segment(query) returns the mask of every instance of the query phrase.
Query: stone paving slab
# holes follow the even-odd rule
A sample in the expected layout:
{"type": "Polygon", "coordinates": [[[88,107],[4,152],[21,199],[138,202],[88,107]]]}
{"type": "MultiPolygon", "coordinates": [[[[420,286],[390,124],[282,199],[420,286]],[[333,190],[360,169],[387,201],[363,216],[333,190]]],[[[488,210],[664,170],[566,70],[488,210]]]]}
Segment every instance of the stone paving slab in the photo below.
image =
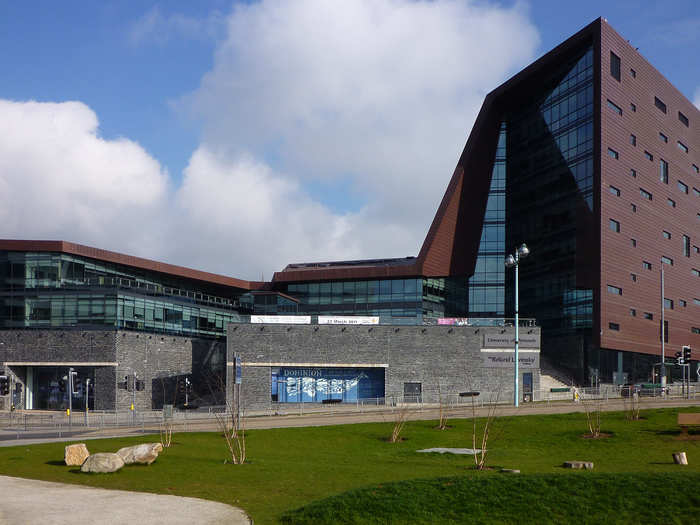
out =
{"type": "Polygon", "coordinates": [[[44,525],[74,525],[80,522],[100,525],[115,524],[160,524],[166,525],[218,524],[249,525],[253,523],[242,509],[221,503],[194,498],[105,489],[3,476],[0,476],[0,523],[15,524],[40,523],[44,525]]]}

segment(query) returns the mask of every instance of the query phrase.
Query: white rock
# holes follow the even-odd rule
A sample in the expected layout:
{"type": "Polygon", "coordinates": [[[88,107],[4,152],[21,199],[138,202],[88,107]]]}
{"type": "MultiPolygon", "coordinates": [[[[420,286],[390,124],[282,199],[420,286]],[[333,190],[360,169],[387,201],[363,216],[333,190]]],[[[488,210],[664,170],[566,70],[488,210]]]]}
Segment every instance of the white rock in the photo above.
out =
{"type": "Polygon", "coordinates": [[[162,443],[148,443],[122,448],[116,452],[121,457],[125,464],[140,463],[149,465],[154,462],[162,448],[162,443]]]}
{"type": "Polygon", "coordinates": [[[114,453],[97,453],[89,456],[82,465],[81,470],[83,472],[106,473],[119,471],[123,467],[125,463],[119,455],[114,453]]]}

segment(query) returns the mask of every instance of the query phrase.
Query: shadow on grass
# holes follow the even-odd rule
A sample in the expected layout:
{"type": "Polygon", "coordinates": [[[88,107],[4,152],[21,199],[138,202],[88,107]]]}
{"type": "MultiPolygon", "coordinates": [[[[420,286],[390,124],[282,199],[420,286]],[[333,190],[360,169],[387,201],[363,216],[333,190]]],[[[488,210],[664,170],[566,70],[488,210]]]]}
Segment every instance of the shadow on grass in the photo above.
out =
{"type": "Polygon", "coordinates": [[[55,466],[61,466],[65,467],[66,465],[65,461],[63,460],[50,460],[52,461],[48,461],[44,464],[48,465],[55,466]]]}

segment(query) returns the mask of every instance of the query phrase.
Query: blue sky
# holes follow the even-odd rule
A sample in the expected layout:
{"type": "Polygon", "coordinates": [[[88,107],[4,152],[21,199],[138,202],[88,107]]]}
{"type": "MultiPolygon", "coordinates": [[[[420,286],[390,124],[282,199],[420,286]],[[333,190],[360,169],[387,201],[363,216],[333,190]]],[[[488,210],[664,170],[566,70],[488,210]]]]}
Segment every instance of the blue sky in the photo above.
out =
{"type": "Polygon", "coordinates": [[[415,255],[464,143],[484,93],[601,15],[692,101],[700,98],[700,1],[637,2],[628,1],[437,2],[425,4],[396,1],[254,3],[250,5],[213,1],[0,2],[0,100],[16,102],[8,108],[28,137],[61,146],[40,163],[24,164],[29,151],[41,156],[42,148],[34,144],[14,163],[0,161],[0,185],[26,218],[0,224],[0,237],[65,239],[254,279],[304,259],[415,255]],[[59,205],[25,211],[39,186],[72,180],[59,205]],[[41,122],[54,122],[59,112],[69,123],[58,140],[41,122]],[[49,103],[79,102],[77,106],[25,105],[29,101],[49,103]],[[96,203],[93,210],[83,205],[87,194],[96,203]],[[488,62],[478,63],[488,49],[488,62]],[[218,195],[208,203],[207,191],[218,195]]]}

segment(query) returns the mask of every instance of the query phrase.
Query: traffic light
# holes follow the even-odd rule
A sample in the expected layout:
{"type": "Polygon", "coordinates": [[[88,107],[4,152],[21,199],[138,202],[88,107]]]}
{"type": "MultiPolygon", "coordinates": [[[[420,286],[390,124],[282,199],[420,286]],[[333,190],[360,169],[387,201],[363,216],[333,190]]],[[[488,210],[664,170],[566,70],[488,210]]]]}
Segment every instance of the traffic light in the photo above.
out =
{"type": "Polygon", "coordinates": [[[683,358],[684,362],[689,364],[691,360],[691,348],[689,345],[685,345],[682,347],[683,353],[683,358]]]}
{"type": "Polygon", "coordinates": [[[64,379],[60,379],[58,382],[58,384],[59,392],[64,393],[66,392],[66,382],[64,379]]]}
{"type": "Polygon", "coordinates": [[[185,387],[186,391],[188,394],[192,393],[192,383],[188,376],[185,379],[185,387]]]}
{"type": "Polygon", "coordinates": [[[139,391],[143,391],[145,388],[145,384],[143,380],[137,380],[136,383],[136,390],[139,391]]]}
{"type": "Polygon", "coordinates": [[[186,389],[185,380],[181,380],[179,381],[178,382],[178,391],[180,394],[184,394],[186,389]]]}
{"type": "Polygon", "coordinates": [[[0,377],[0,396],[4,396],[9,394],[9,379],[7,376],[3,375],[1,376],[0,377]]]}
{"type": "Polygon", "coordinates": [[[675,357],[678,365],[682,365],[684,364],[684,360],[683,353],[679,351],[680,352],[676,352],[675,357]]]}
{"type": "Polygon", "coordinates": [[[82,379],[77,376],[77,372],[73,372],[73,394],[77,396],[80,392],[80,391],[82,384],[82,379]]]}

